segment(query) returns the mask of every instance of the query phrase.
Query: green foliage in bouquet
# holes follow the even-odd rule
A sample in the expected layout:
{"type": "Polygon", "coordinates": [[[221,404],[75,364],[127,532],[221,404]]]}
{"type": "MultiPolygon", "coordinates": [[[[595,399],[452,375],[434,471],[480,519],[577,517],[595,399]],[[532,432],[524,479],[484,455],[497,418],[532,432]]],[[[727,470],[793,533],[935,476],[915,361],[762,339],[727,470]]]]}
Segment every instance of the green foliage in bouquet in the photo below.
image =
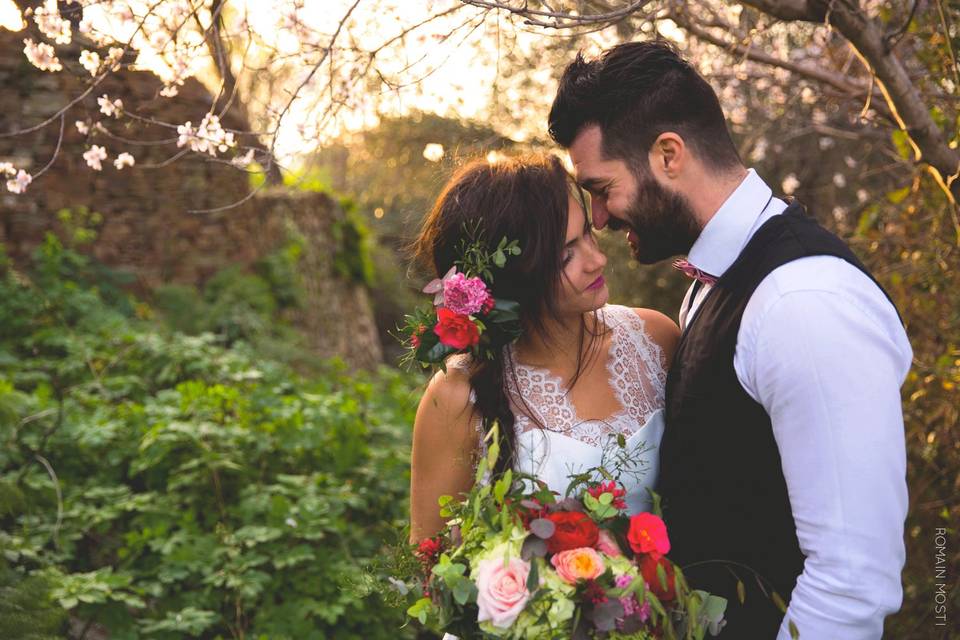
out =
{"type": "Polygon", "coordinates": [[[0,533],[0,638],[66,637],[68,627],[113,639],[154,638],[389,639],[413,636],[402,629],[403,612],[386,606],[377,593],[358,594],[352,583],[367,570],[405,520],[408,483],[409,431],[415,404],[411,381],[393,371],[349,376],[334,362],[321,375],[308,379],[237,341],[227,350],[214,334],[188,335],[172,332],[129,313],[131,308],[150,318],[143,302],[109,305],[96,285],[76,275],[90,270],[87,259],[65,248],[52,236],[38,254],[36,268],[25,274],[3,261],[0,273],[0,533]]]}
{"type": "Polygon", "coordinates": [[[441,514],[448,521],[442,533],[399,555],[417,557],[419,568],[403,580],[390,579],[392,586],[408,598],[407,614],[432,631],[451,633],[465,640],[480,638],[592,639],[649,640],[655,638],[699,640],[722,629],[726,600],[689,587],[681,569],[664,557],[670,547],[660,513],[625,514],[624,490],[618,485],[618,475],[599,467],[573,477],[565,496],[559,498],[534,476],[510,471],[491,483],[489,473],[500,451],[496,424],[487,437],[490,446],[478,466],[473,488],[459,501],[448,495],[440,498],[441,514]]]}

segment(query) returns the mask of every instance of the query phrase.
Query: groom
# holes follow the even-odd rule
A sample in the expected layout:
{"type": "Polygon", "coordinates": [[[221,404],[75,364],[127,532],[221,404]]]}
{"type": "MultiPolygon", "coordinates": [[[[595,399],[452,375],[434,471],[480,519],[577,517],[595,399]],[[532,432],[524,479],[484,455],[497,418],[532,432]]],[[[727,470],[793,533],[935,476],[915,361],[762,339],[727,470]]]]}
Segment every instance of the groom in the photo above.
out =
{"type": "Polygon", "coordinates": [[[682,336],[666,382],[667,425],[661,446],[659,490],[673,546],[671,555],[695,586],[729,599],[725,639],[787,640],[795,626],[803,640],[880,639],[885,616],[899,609],[902,596],[900,574],[904,561],[903,527],[907,508],[904,435],[899,390],[911,364],[912,352],[897,312],[882,289],[844,243],[818,225],[800,206],[774,197],[768,184],[741,163],[713,89],[668,43],[620,44],[591,62],[579,56],[564,72],[549,118],[550,133],[570,154],[579,183],[591,193],[594,226],[625,230],[635,258],[646,264],[685,254],[682,269],[695,278],[679,312],[682,336]],[[785,616],[774,604],[773,591],[789,604],[785,616]],[[746,602],[739,604],[737,579],[746,587],[746,602]]]}

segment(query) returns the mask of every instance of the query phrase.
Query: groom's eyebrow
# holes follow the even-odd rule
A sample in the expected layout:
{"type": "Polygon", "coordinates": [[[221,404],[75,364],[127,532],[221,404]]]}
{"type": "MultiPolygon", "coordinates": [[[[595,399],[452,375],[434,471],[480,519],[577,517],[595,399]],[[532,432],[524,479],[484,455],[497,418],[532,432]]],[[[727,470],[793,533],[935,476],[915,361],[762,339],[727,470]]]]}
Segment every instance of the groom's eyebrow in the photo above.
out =
{"type": "Polygon", "coordinates": [[[603,181],[597,178],[588,178],[578,182],[581,188],[588,190],[588,191],[597,188],[603,181]]]}

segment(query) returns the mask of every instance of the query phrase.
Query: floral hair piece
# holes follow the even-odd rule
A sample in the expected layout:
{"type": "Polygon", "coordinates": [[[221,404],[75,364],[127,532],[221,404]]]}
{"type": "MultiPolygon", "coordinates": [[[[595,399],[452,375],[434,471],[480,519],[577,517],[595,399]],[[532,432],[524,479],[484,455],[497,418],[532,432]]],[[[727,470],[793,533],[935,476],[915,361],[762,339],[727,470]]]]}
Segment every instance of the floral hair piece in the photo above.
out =
{"type": "Polygon", "coordinates": [[[439,365],[443,369],[446,356],[457,353],[468,353],[477,359],[494,359],[502,348],[516,340],[521,334],[519,304],[514,301],[494,298],[491,293],[493,270],[503,268],[508,258],[521,254],[519,244],[504,237],[492,251],[486,248],[478,231],[466,229],[465,237],[458,248],[460,257],[444,276],[433,280],[422,289],[423,293],[433,294],[433,305],[422,305],[407,317],[399,339],[409,350],[400,362],[406,364],[416,361],[424,367],[439,365]]]}

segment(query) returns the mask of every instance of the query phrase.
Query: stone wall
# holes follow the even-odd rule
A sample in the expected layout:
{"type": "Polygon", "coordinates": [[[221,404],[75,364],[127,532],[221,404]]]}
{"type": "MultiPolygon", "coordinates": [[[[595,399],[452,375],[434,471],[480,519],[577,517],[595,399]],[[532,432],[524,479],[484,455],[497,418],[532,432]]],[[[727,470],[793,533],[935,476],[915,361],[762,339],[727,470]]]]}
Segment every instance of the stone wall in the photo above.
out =
{"type": "MultiPolygon", "coordinates": [[[[87,250],[100,261],[135,275],[134,289],[140,294],[167,283],[199,285],[229,263],[249,266],[287,241],[288,224],[294,224],[307,240],[301,273],[306,296],[295,323],[306,333],[311,348],[320,356],[340,356],[352,367],[370,367],[383,360],[367,292],[362,286],[344,280],[333,271],[331,225],[345,214],[336,202],[324,195],[298,193],[279,187],[266,188],[238,206],[211,213],[189,213],[193,210],[219,208],[239,201],[251,192],[247,173],[219,160],[189,155],[169,163],[177,153],[175,130],[101,115],[95,98],[105,93],[137,107],[138,115],[172,123],[199,122],[210,107],[212,97],[198,81],[188,81],[174,100],[158,96],[162,86],[151,73],[126,71],[112,76],[66,113],[63,145],[51,168],[31,184],[26,194],[13,195],[0,186],[0,239],[15,262],[25,259],[49,230],[58,231],[57,210],[84,205],[104,216],[96,241],[87,250]],[[87,167],[81,153],[92,144],[104,145],[110,156],[99,173],[87,167]],[[103,121],[109,133],[80,134],[74,125],[75,120],[103,121]],[[138,162],[134,168],[115,169],[111,160],[124,151],[131,153],[138,162]]],[[[89,81],[79,74],[39,72],[22,55],[22,34],[0,31],[0,135],[39,124],[83,92],[89,81]]],[[[36,132],[0,139],[0,159],[35,174],[53,157],[59,135],[59,119],[36,132]]],[[[222,120],[226,128],[246,129],[245,124],[229,113],[222,120]]]]}

